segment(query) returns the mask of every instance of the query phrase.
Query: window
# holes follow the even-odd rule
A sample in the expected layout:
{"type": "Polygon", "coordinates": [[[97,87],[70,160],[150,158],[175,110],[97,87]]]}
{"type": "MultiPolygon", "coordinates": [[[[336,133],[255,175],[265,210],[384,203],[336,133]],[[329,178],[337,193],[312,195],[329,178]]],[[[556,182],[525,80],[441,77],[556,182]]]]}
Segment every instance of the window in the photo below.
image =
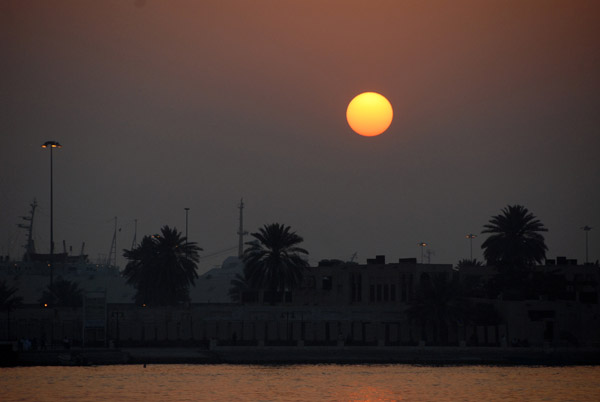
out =
{"type": "Polygon", "coordinates": [[[353,302],[358,301],[359,303],[362,299],[362,286],[361,275],[359,274],[351,274],[350,278],[351,300],[353,302]]]}

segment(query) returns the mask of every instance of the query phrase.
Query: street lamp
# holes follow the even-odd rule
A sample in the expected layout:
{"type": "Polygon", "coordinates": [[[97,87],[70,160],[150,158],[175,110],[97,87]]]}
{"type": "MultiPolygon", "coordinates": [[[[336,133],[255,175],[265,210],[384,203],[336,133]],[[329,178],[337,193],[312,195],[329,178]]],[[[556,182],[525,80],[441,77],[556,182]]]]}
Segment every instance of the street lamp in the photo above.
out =
{"type": "Polygon", "coordinates": [[[50,148],[50,287],[51,293],[53,290],[53,268],[54,252],[53,229],[53,152],[53,148],[62,148],[61,144],[56,141],[46,141],[42,146],[42,148],[50,148]]]}
{"type": "Polygon", "coordinates": [[[191,208],[186,207],[185,210],[185,215],[186,219],[185,223],[186,227],[186,235],[185,233],[186,239],[185,243],[186,247],[186,257],[187,259],[188,250],[188,246],[187,248],[188,242],[188,213],[190,209],[191,208]]]}
{"type": "Polygon", "coordinates": [[[587,225],[581,229],[585,231],[586,241],[585,253],[586,259],[586,264],[590,263],[589,262],[588,253],[588,232],[593,228],[587,225]]]}
{"type": "Polygon", "coordinates": [[[465,236],[465,237],[470,240],[470,260],[472,264],[473,259],[472,248],[472,240],[478,236],[473,234],[469,234],[465,236]]]}
{"type": "Polygon", "coordinates": [[[428,244],[424,242],[421,242],[417,244],[421,247],[421,264],[423,264],[424,249],[428,244]]]}

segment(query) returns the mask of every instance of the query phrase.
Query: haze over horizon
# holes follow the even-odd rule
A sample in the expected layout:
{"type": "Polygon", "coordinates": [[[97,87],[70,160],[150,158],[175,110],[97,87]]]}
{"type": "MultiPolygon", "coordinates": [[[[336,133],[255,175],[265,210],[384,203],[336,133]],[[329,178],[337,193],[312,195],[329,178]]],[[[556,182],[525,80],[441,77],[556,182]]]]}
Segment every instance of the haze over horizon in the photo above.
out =
{"type": "Polygon", "coordinates": [[[228,248],[232,251],[200,260],[201,273],[237,252],[238,202],[244,197],[245,229],[252,233],[264,224],[279,222],[290,226],[305,239],[311,265],[328,258],[348,260],[357,252],[359,262],[383,253],[390,262],[403,257],[420,257],[419,242],[425,241],[434,252],[430,262],[454,264],[469,256],[468,233],[480,235],[473,242],[473,256],[481,261],[482,226],[508,204],[524,204],[550,231],[545,235],[549,258],[564,256],[585,261],[585,225],[589,225],[589,259],[600,259],[600,133],[600,3],[593,1],[326,1],[110,1],[1,1],[0,6],[1,91],[0,206],[0,255],[21,256],[26,233],[17,227],[35,196],[38,200],[34,237],[39,252],[49,252],[49,152],[40,147],[47,140],[59,141],[64,148],[54,151],[54,250],[62,251],[62,239],[78,253],[83,240],[92,261],[108,253],[113,235],[114,217],[118,217],[118,264],[126,265],[120,251],[131,246],[136,218],[138,222],[137,241],[169,224],[185,232],[185,207],[189,208],[189,238],[203,248],[205,257],[228,248]],[[364,90],[384,94],[394,107],[394,120],[385,134],[367,139],[352,132],[344,116],[349,101],[364,90]]]}

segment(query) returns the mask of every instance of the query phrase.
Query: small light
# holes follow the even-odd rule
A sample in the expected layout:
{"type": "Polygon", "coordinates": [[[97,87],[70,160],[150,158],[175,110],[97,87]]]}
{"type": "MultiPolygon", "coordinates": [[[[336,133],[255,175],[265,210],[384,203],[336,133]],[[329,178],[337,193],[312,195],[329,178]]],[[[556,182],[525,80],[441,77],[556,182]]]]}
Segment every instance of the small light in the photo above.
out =
{"type": "Polygon", "coordinates": [[[48,304],[46,303],[44,303],[44,308],[47,308],[48,306],[48,304]]]}
{"type": "Polygon", "coordinates": [[[62,148],[62,145],[56,141],[46,141],[43,145],[42,143],[42,148],[49,148],[47,147],[56,148],[62,148]]]}

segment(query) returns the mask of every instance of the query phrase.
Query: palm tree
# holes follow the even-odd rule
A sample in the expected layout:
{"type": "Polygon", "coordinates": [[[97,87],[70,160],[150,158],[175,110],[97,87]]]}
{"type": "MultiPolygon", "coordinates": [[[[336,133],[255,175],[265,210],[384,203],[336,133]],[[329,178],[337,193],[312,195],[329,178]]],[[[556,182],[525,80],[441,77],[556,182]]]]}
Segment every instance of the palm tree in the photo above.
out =
{"type": "Polygon", "coordinates": [[[488,265],[494,265],[499,267],[520,268],[543,262],[547,248],[543,236],[539,233],[548,231],[543,224],[526,208],[520,205],[510,205],[502,210],[502,214],[493,216],[482,232],[491,234],[481,246],[484,251],[484,256],[488,265]]]}
{"type": "Polygon", "coordinates": [[[77,283],[62,279],[54,282],[51,288],[50,284],[44,292],[39,300],[40,304],[45,304],[53,306],[68,307],[80,307],[83,303],[83,292],[77,283]]]}
{"type": "Polygon", "coordinates": [[[469,303],[464,297],[464,293],[458,280],[454,278],[450,279],[445,275],[441,274],[422,274],[420,282],[416,293],[416,297],[406,312],[410,321],[421,325],[423,336],[426,332],[427,328],[431,328],[433,337],[433,344],[448,344],[449,329],[468,320],[469,314],[469,303]]]}
{"type": "Polygon", "coordinates": [[[458,261],[457,268],[474,267],[482,267],[483,263],[475,258],[476,259],[462,259],[458,261]]]}
{"type": "Polygon", "coordinates": [[[190,242],[175,229],[164,225],[160,235],[146,236],[142,239],[140,245],[130,250],[124,250],[124,257],[129,260],[123,273],[128,283],[136,288],[135,301],[140,304],[153,305],[172,305],[189,301],[189,286],[193,284],[198,275],[196,271],[199,258],[199,253],[202,249],[197,246],[195,242],[190,242]]]}
{"type": "Polygon", "coordinates": [[[22,297],[18,296],[15,296],[15,294],[18,290],[17,288],[8,286],[5,281],[0,281],[0,309],[7,311],[7,339],[10,339],[10,314],[12,309],[13,309],[22,303],[22,297]]]}
{"type": "Polygon", "coordinates": [[[303,241],[302,237],[291,231],[291,227],[276,223],[262,226],[258,232],[251,234],[256,240],[245,243],[250,246],[245,250],[242,258],[245,264],[245,277],[252,288],[268,290],[272,292],[283,292],[291,290],[299,286],[302,280],[304,270],[309,264],[302,254],[308,255],[308,251],[298,246],[303,241]]]}

